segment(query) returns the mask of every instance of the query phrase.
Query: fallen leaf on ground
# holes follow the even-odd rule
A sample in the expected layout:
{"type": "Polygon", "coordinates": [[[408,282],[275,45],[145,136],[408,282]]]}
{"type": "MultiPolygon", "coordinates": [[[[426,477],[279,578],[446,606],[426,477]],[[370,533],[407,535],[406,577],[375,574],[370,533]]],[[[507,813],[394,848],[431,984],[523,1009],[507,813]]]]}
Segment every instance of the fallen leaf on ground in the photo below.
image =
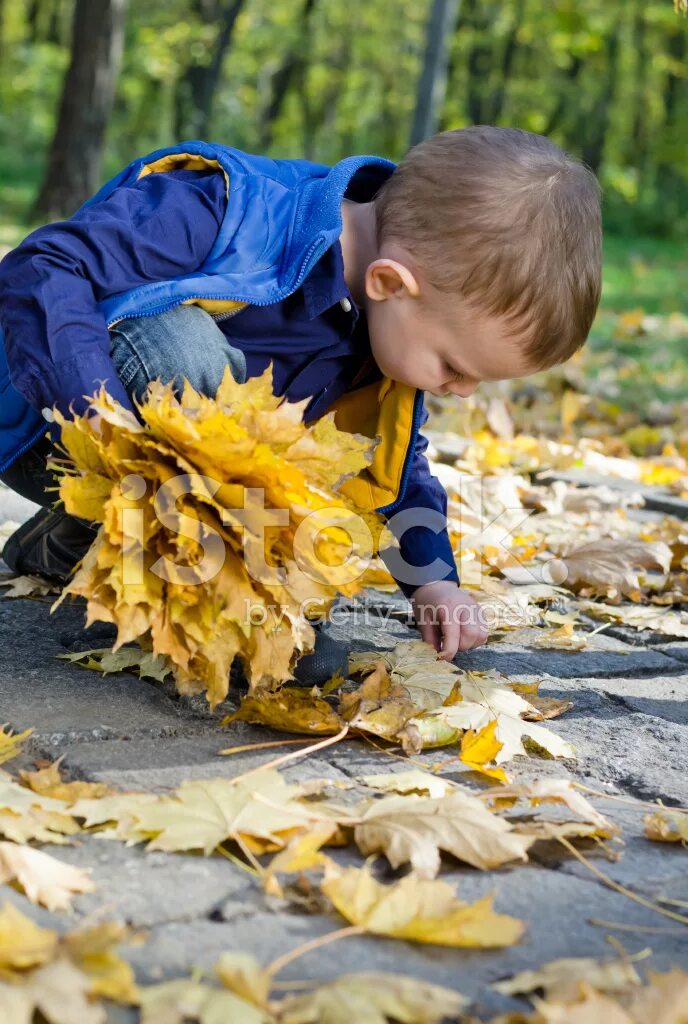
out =
{"type": "Polygon", "coordinates": [[[151,678],[160,682],[164,681],[168,675],[173,674],[173,667],[166,657],[136,647],[126,646],[114,651],[109,648],[102,648],[76,652],[69,652],[56,655],[56,657],[104,674],[136,671],[140,678],[151,678]]]}
{"type": "Polygon", "coordinates": [[[665,808],[644,817],[645,834],[648,838],[654,841],[674,843],[683,843],[688,845],[688,813],[665,808]]]}
{"type": "Polygon", "coordinates": [[[20,845],[10,842],[0,842],[0,884],[15,882],[20,885],[28,899],[43,906],[52,911],[68,909],[75,894],[95,891],[95,886],[87,871],[64,863],[46,853],[25,845],[20,845]]]}
{"type": "Polygon", "coordinates": [[[1,596],[6,599],[31,598],[37,598],[59,593],[61,589],[59,585],[47,581],[43,578],[29,575],[24,575],[5,580],[0,580],[0,586],[7,588],[1,596]]]}
{"type": "Polygon", "coordinates": [[[77,817],[84,818],[87,826],[115,822],[115,836],[129,842],[147,842],[147,849],[171,852],[198,849],[208,856],[223,842],[238,838],[259,851],[282,848],[293,833],[310,828],[324,819],[316,804],[309,805],[299,800],[299,787],[287,783],[279,773],[271,769],[265,769],[235,783],[231,780],[218,778],[183,783],[172,795],[135,794],[119,794],[99,800],[78,801],[70,810],[77,817]]]}
{"type": "Polygon", "coordinates": [[[58,936],[54,931],[42,928],[18,910],[11,903],[6,902],[0,911],[0,977],[13,977],[16,972],[21,972],[45,963],[52,959],[57,948],[58,936]]]}
{"type": "Polygon", "coordinates": [[[371,802],[359,818],[354,830],[356,843],[364,854],[383,852],[394,869],[409,862],[421,878],[434,878],[440,869],[440,850],[453,854],[456,858],[484,871],[515,860],[526,861],[531,839],[515,832],[507,821],[489,811],[477,797],[457,788],[444,797],[434,798],[411,795],[385,797],[371,802]]]}
{"type": "Polygon", "coordinates": [[[66,782],[61,778],[61,757],[47,767],[34,771],[20,770],[19,774],[22,784],[36,793],[54,799],[70,803],[83,798],[92,798],[97,799],[108,795],[115,791],[105,783],[81,781],[66,782]]]}
{"type": "Polygon", "coordinates": [[[32,733],[33,729],[27,729],[20,733],[11,733],[8,726],[5,725],[0,728],[0,765],[16,757],[21,751],[22,744],[32,733]]]}
{"type": "Polygon", "coordinates": [[[414,978],[391,974],[362,972],[342,976],[311,991],[298,995],[289,996],[279,1004],[279,1024],[382,1024],[391,1021],[407,1024],[439,1024],[444,1018],[456,1016],[467,1003],[466,998],[454,991],[414,978]]]}
{"type": "Polygon", "coordinates": [[[367,868],[350,868],[342,872],[333,866],[323,879],[322,888],[343,918],[373,934],[425,943],[459,947],[493,948],[512,945],[523,935],[524,925],[515,918],[495,913],[492,907],[492,896],[485,897],[472,904],[463,903],[456,899],[452,886],[437,880],[423,880],[412,874],[389,886],[378,883],[367,868]]]}
{"type": "Polygon", "coordinates": [[[359,781],[365,785],[380,792],[411,793],[426,794],[433,798],[445,796],[454,789],[454,783],[450,781],[419,769],[414,769],[405,771],[368,775],[360,777],[359,781]]]}
{"type": "Polygon", "coordinates": [[[21,786],[6,773],[0,771],[0,836],[17,843],[25,843],[31,840],[36,840],[40,842],[64,843],[68,841],[65,837],[77,833],[80,829],[77,822],[62,802],[32,792],[21,786]]]}
{"type": "Polygon", "coordinates": [[[21,987],[0,984],[0,1018],[8,1024],[30,1024],[36,1013],[40,1014],[40,1020],[52,1024],[106,1024],[106,1011],[102,1005],[92,1003],[89,998],[90,990],[89,979],[66,959],[60,959],[32,971],[21,987]]]}
{"type": "Polygon", "coordinates": [[[481,730],[492,721],[496,722],[495,736],[502,746],[495,756],[495,762],[500,765],[516,756],[528,756],[527,742],[529,749],[554,757],[573,757],[572,746],[543,726],[533,724],[533,720],[543,717],[532,704],[503,684],[503,677],[488,673],[468,672],[460,678],[460,700],[432,711],[422,718],[413,719],[410,724],[417,727],[422,737],[424,730],[428,725],[432,729],[433,719],[437,719],[450,730],[481,730]]]}
{"type": "Polygon", "coordinates": [[[636,569],[658,568],[667,574],[671,565],[672,553],[668,545],[661,541],[647,542],[610,538],[602,538],[577,547],[560,556],[567,568],[568,575],[564,585],[570,589],[582,590],[585,596],[598,596],[615,597],[640,594],[641,584],[636,569]]]}
{"type": "Polygon", "coordinates": [[[623,991],[629,987],[641,984],[641,979],[632,964],[626,960],[614,960],[604,963],[591,958],[569,958],[552,961],[535,970],[522,972],[508,979],[491,985],[495,990],[504,995],[526,994],[542,988],[546,998],[566,1002],[578,999],[581,983],[586,982],[597,991],[610,992],[623,991]]]}
{"type": "Polygon", "coordinates": [[[533,806],[549,803],[565,805],[584,820],[601,828],[610,829],[615,828],[568,779],[541,779],[529,782],[515,783],[485,791],[479,795],[481,799],[498,807],[511,807],[521,799],[533,806]]]}
{"type": "Polygon", "coordinates": [[[242,1024],[276,1024],[275,1018],[271,1014],[252,1005],[228,991],[215,988],[190,980],[180,979],[153,986],[145,986],[140,989],[140,1024],[185,1024],[192,1021],[198,1024],[228,1024],[233,1021],[242,1024]]]}
{"type": "Polygon", "coordinates": [[[137,1003],[139,992],[131,965],[118,954],[116,947],[127,940],[128,934],[127,928],[118,922],[112,921],[70,932],[64,937],[63,941],[67,954],[75,965],[88,976],[90,983],[90,995],[105,998],[127,1005],[137,1003]]]}
{"type": "Polygon", "coordinates": [[[222,719],[222,725],[228,725],[235,721],[244,721],[268,726],[279,731],[305,734],[330,735],[340,732],[344,723],[331,705],[326,701],[303,688],[286,686],[275,692],[259,692],[248,695],[242,699],[238,710],[222,719]]]}
{"type": "Polygon", "coordinates": [[[470,768],[486,776],[507,783],[507,776],[503,769],[495,766],[490,767],[489,763],[494,761],[503,745],[496,737],[497,720],[493,720],[478,731],[471,729],[464,733],[461,741],[460,760],[470,768]]]}

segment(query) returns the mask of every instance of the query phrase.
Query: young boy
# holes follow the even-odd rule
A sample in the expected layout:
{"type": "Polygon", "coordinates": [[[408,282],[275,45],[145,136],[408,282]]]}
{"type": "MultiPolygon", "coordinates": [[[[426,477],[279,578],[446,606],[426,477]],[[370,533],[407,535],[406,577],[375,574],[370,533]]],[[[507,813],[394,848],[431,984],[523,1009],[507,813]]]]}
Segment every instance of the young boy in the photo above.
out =
{"type": "MultiPolygon", "coordinates": [[[[400,545],[382,555],[412,605],[422,636],[448,659],[486,641],[476,602],[461,589],[446,528],[446,495],[425,457],[423,390],[464,399],[483,381],[521,377],[566,360],[585,342],[600,299],[600,189],[591,170],[543,137],[517,129],[477,126],[436,135],[414,147],[398,165],[374,156],[349,157],[330,167],[299,160],[272,160],[213,143],[187,142],[136,160],[107,184],[69,220],[37,229],[0,263],[0,372],[0,480],[45,507],[55,500],[44,461],[59,430],[43,435],[53,407],[82,414],[100,383],[129,410],[155,376],[214,395],[227,363],[237,381],[261,373],[272,360],[275,393],[296,400],[311,397],[303,418],[307,423],[334,409],[338,427],[381,438],[372,465],[349,492],[361,506],[382,511],[400,545]]],[[[12,569],[65,580],[94,537],[93,528],[58,509],[43,508],[8,540],[2,556],[12,569]]]]}

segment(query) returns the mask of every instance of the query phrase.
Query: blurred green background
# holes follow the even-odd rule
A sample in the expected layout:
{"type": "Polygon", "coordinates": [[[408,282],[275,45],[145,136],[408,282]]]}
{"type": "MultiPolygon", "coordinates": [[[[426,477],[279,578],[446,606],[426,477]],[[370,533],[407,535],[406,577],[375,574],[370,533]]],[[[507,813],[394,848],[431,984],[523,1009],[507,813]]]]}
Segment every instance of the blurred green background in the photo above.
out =
{"type": "Polygon", "coordinates": [[[434,131],[481,123],[516,126],[546,135],[587,162],[601,180],[604,199],[605,257],[603,306],[594,329],[591,350],[608,351],[611,343],[639,367],[637,386],[648,389],[657,360],[672,397],[684,393],[687,339],[685,286],[688,269],[688,22],[682,0],[403,0],[165,0],[0,0],[0,253],[18,242],[32,226],[69,215],[106,179],[137,155],[186,138],[209,138],[251,151],[332,163],[351,153],[374,153],[398,160],[414,141],[434,131]]]}

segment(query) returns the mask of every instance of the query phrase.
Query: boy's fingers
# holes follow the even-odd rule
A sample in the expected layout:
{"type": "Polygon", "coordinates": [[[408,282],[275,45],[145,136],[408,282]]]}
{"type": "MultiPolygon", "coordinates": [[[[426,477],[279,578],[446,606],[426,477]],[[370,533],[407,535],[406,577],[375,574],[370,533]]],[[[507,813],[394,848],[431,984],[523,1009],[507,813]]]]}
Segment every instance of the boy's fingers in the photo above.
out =
{"type": "Polygon", "coordinates": [[[455,622],[452,616],[444,612],[441,625],[442,648],[441,649],[442,657],[448,661],[453,659],[457,652],[461,647],[462,631],[459,623],[455,622]]]}
{"type": "Polygon", "coordinates": [[[440,641],[441,637],[440,630],[437,624],[425,622],[419,625],[419,629],[422,639],[427,643],[434,647],[438,652],[440,649],[440,641]]]}

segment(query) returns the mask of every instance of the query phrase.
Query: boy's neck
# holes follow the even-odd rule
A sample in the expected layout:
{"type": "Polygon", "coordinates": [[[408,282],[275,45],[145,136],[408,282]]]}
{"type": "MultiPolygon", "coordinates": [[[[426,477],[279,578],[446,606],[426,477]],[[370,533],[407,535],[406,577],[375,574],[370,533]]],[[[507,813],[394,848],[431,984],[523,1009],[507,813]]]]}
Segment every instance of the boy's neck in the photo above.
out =
{"type": "Polygon", "coordinates": [[[343,259],[345,280],[352,296],[357,305],[365,310],[367,299],[364,282],[367,268],[377,256],[376,224],[374,202],[358,203],[344,199],[341,206],[343,227],[340,237],[343,259]]]}

